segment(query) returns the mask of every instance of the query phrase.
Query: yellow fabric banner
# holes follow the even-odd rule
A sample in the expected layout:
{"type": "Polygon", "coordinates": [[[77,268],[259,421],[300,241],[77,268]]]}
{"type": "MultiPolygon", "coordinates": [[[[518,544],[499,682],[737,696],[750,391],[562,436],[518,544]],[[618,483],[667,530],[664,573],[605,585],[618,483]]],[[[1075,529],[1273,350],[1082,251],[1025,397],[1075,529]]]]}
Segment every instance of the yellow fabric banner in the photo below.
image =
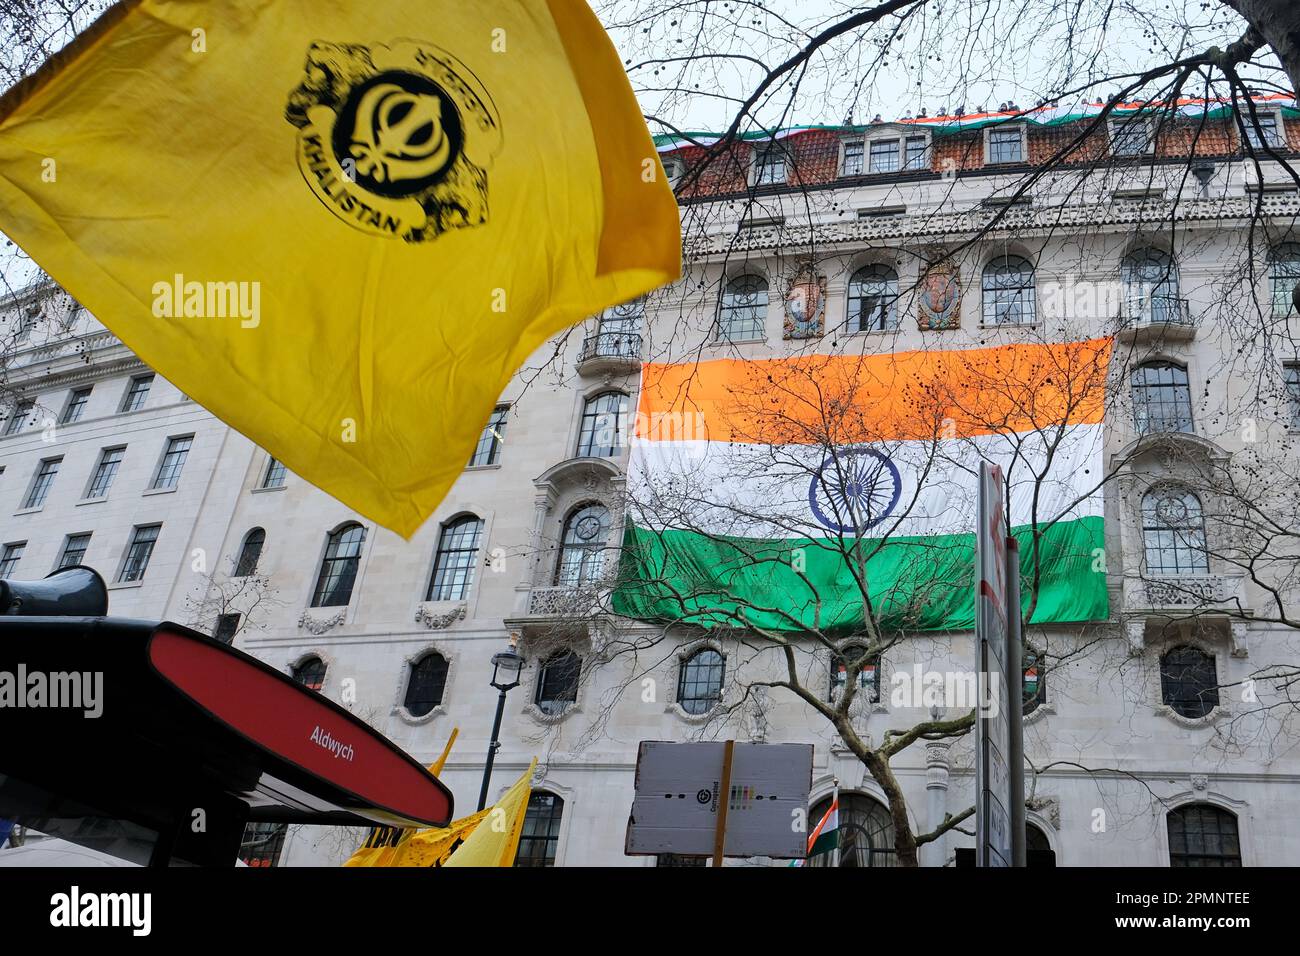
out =
{"type": "Polygon", "coordinates": [[[350,867],[512,866],[525,819],[531,789],[530,780],[537,763],[535,758],[527,770],[496,805],[454,822],[449,827],[399,831],[374,831],[367,843],[342,865],[350,867]]]}
{"type": "Polygon", "coordinates": [[[501,391],[524,359],[553,334],[585,316],[676,279],[680,271],[679,221],[673,196],[615,50],[584,0],[369,0],[125,0],[0,102],[0,228],[160,374],[303,477],[362,514],[407,537],[415,531],[460,474],[501,391]]]}

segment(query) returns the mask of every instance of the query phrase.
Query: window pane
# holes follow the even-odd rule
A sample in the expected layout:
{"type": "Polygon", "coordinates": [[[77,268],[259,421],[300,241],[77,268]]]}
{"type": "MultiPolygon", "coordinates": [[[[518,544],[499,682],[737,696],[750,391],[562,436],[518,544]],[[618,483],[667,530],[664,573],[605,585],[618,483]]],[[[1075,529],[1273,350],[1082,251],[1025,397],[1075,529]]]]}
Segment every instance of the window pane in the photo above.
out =
{"type": "Polygon", "coordinates": [[[508,406],[498,406],[492,413],[481,434],[469,464],[471,466],[489,465],[498,463],[504,438],[508,406]]]}
{"type": "Polygon", "coordinates": [[[25,400],[19,402],[11,411],[5,424],[4,435],[8,436],[18,433],[25,426],[34,407],[34,400],[25,400]]]}
{"type": "Polygon", "coordinates": [[[442,701],[448,669],[447,660],[438,654],[431,652],[410,666],[407,689],[404,701],[405,708],[411,715],[419,717],[427,715],[442,701]]]}
{"type": "Polygon", "coordinates": [[[1241,867],[1241,859],[1236,815],[1218,807],[1202,804],[1177,808],[1167,815],[1167,825],[1170,853],[1170,865],[1176,867],[1241,867]]]}
{"type": "Polygon", "coordinates": [[[897,302],[898,294],[898,277],[896,271],[886,265],[871,265],[857,271],[850,280],[848,294],[848,324],[851,331],[884,331],[898,328],[897,302]]]}
{"type": "Polygon", "coordinates": [[[24,505],[27,508],[37,508],[42,507],[48,495],[59,469],[62,458],[43,460],[39,466],[30,491],[24,505]]]}
{"type": "Polygon", "coordinates": [[[169,438],[166,451],[161,462],[152,487],[156,489],[162,489],[173,488],[177,486],[186,459],[193,442],[193,436],[169,438]]]}
{"type": "Polygon", "coordinates": [[[994,128],[989,131],[989,163],[1023,162],[1024,158],[1023,151],[1023,131],[1019,126],[1009,128],[994,128]]]}
{"type": "Polygon", "coordinates": [[[282,463],[273,457],[269,459],[262,485],[263,488],[274,488],[284,486],[288,469],[282,463]]]}
{"type": "Polygon", "coordinates": [[[86,498],[99,498],[107,495],[124,456],[125,448],[111,448],[103,451],[93,479],[86,498]]]}
{"type": "Polygon", "coordinates": [[[844,154],[842,175],[848,176],[855,175],[860,175],[863,171],[864,145],[862,141],[850,141],[844,143],[844,154]]]}
{"type": "Polygon", "coordinates": [[[1285,243],[1272,250],[1270,257],[1270,276],[1272,311],[1274,315],[1280,317],[1292,314],[1295,310],[1294,299],[1294,290],[1300,283],[1300,244],[1292,243],[1285,243]]]}
{"type": "Polygon", "coordinates": [[[1161,659],[1161,679],[1162,701],[1180,715],[1189,718],[1205,717],[1219,705],[1216,663],[1213,656],[1191,647],[1178,647],[1167,652],[1161,659]]]}
{"type": "Polygon", "coordinates": [[[329,535],[312,603],[312,607],[326,607],[345,606],[349,603],[359,564],[360,555],[365,536],[365,529],[353,523],[329,535]]]}
{"type": "Polygon", "coordinates": [[[930,166],[926,140],[924,136],[906,137],[906,170],[913,170],[926,169],[930,166]]]}
{"type": "Polygon", "coordinates": [[[764,337],[768,302],[768,283],[759,276],[743,276],[732,280],[727,284],[720,300],[719,337],[733,341],[758,339],[764,337]]]}
{"type": "Polygon", "coordinates": [[[779,145],[773,145],[759,148],[756,152],[755,183],[759,185],[784,183],[786,179],[786,169],[784,149],[779,145]]]}
{"type": "Polygon", "coordinates": [[[725,667],[723,655],[712,649],[705,649],[696,653],[681,665],[679,676],[678,695],[678,704],[687,714],[700,715],[707,713],[720,701],[725,667]]]}
{"type": "Polygon", "coordinates": [[[25,550],[26,541],[6,544],[0,554],[0,578],[11,578],[25,550]]]}
{"type": "Polygon", "coordinates": [[[246,825],[238,856],[248,867],[264,868],[277,866],[283,847],[288,825],[283,823],[251,822],[246,825]]]}
{"type": "Polygon", "coordinates": [[[870,152],[869,168],[871,173],[884,173],[897,171],[899,167],[900,144],[898,139],[874,141],[870,144],[870,152]]]}
{"type": "Polygon", "coordinates": [[[1186,369],[1171,362],[1152,362],[1139,366],[1131,375],[1131,388],[1136,430],[1139,434],[1170,433],[1190,433],[1194,432],[1189,381],[1186,369]]]}
{"type": "Polygon", "coordinates": [[[515,867],[551,867],[555,865],[564,801],[556,795],[542,791],[534,791],[530,797],[515,859],[515,867]]]}
{"type": "Polygon", "coordinates": [[[121,411],[126,412],[136,411],[143,407],[151,387],[154,375],[144,375],[132,379],[123,403],[121,411]]]}
{"type": "Polygon", "coordinates": [[[1291,364],[1284,367],[1284,379],[1290,406],[1291,429],[1300,430],[1300,364],[1291,364]]]}
{"type": "Polygon", "coordinates": [[[315,656],[305,659],[295,666],[292,673],[294,679],[310,689],[318,692],[322,689],[326,673],[326,665],[320,658],[315,656]]]}
{"type": "Polygon", "coordinates": [[[465,598],[472,584],[483,524],[482,520],[469,515],[444,527],[441,532],[432,576],[425,600],[434,601],[460,600],[465,598]]]}
{"type": "Polygon", "coordinates": [[[581,670],[581,658],[571,651],[562,651],[554,654],[543,663],[538,682],[535,703],[544,714],[555,716],[561,714],[576,700],[581,670]]]}
{"type": "Polygon", "coordinates": [[[79,421],[83,414],[92,390],[90,386],[72,391],[61,419],[61,424],[70,424],[79,421]]]}
{"type": "Polygon", "coordinates": [[[128,550],[127,556],[118,579],[122,583],[141,581],[144,576],[160,531],[160,524],[135,528],[128,550]]]}
{"type": "Polygon", "coordinates": [[[1153,575],[1208,574],[1208,557],[1206,551],[1206,535],[1200,501],[1193,493],[1174,488],[1149,490],[1143,499],[1143,530],[1147,574],[1153,575]]]}
{"type": "Polygon", "coordinates": [[[599,505],[588,505],[572,513],[564,526],[556,578],[556,585],[575,587],[589,583],[600,578],[603,567],[605,549],[610,529],[610,517],[607,509],[599,505]]]}
{"type": "Polygon", "coordinates": [[[1156,322],[1177,321],[1182,317],[1178,270],[1172,257],[1161,250],[1147,248],[1138,250],[1126,256],[1122,267],[1125,303],[1129,315],[1156,322]]]}
{"type": "MultiPolygon", "coordinates": [[[[830,690],[830,701],[837,700],[845,685],[847,678],[848,664],[861,658],[866,649],[858,645],[850,645],[843,648],[831,657],[830,690]]],[[[871,703],[879,703],[879,675],[880,655],[874,655],[858,670],[858,685],[860,692],[865,692],[866,698],[871,703]]]]}
{"type": "Polygon", "coordinates": [[[1001,325],[1030,324],[1035,321],[1036,311],[1035,281],[1033,266],[1025,259],[1013,256],[1007,256],[990,262],[984,269],[982,280],[982,300],[983,322],[986,326],[1001,325]]]}
{"type": "Polygon", "coordinates": [[[584,407],[577,450],[577,456],[613,457],[619,454],[626,445],[626,433],[629,399],[626,394],[615,392],[607,392],[586,401],[584,407]]]}
{"type": "Polygon", "coordinates": [[[249,531],[245,537],[235,566],[234,577],[246,577],[254,574],[261,556],[265,540],[265,531],[259,527],[249,531]]]}
{"type": "MultiPolygon", "coordinates": [[[[806,866],[827,867],[835,864],[837,855],[839,867],[891,867],[897,865],[894,847],[892,819],[884,805],[865,795],[840,791],[839,821],[840,827],[838,852],[823,852],[808,858],[806,866]]],[[[830,799],[826,798],[813,807],[809,819],[809,832],[823,819],[830,806],[830,799]]]]}
{"type": "Polygon", "coordinates": [[[70,566],[82,564],[91,538],[91,533],[69,535],[66,540],[58,564],[58,568],[62,569],[70,566]]]}

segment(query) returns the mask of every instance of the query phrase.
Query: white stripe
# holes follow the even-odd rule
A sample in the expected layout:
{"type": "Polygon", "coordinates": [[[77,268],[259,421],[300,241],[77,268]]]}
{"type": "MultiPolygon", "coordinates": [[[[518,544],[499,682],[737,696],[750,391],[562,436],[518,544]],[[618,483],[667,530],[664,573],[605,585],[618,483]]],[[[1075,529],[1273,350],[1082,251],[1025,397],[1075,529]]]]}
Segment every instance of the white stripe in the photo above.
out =
{"type": "Polygon", "coordinates": [[[840,534],[826,522],[850,527],[876,521],[861,533],[868,537],[972,533],[974,529],[978,465],[981,458],[1000,464],[1011,479],[1010,519],[1013,525],[1029,524],[1036,513],[1038,522],[1102,515],[1101,477],[1103,432],[1100,424],[1070,425],[1062,436],[1025,433],[937,441],[903,441],[852,446],[831,459],[820,446],[743,444],[703,441],[663,442],[632,440],[628,483],[635,521],[651,528],[681,528],[715,534],[763,538],[822,537],[840,534]],[[1049,445],[1055,445],[1050,471],[1039,481],[1048,463],[1049,445]],[[886,457],[897,471],[897,480],[886,463],[886,457]]]}

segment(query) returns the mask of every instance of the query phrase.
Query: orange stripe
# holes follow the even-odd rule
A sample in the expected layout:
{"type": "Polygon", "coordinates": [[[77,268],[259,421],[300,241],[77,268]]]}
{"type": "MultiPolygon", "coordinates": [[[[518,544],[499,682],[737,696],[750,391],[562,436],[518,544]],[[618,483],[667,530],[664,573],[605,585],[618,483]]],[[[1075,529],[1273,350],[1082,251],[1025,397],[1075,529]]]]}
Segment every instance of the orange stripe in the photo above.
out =
{"type": "Polygon", "coordinates": [[[945,439],[1031,430],[1059,424],[1097,424],[1103,421],[1106,367],[1111,348],[1110,338],[1058,344],[1024,344],[966,350],[922,351],[866,356],[820,355],[758,360],[719,359],[695,363],[644,365],[635,434],[642,441],[676,441],[699,439],[735,443],[840,445],[875,441],[945,439]]]}

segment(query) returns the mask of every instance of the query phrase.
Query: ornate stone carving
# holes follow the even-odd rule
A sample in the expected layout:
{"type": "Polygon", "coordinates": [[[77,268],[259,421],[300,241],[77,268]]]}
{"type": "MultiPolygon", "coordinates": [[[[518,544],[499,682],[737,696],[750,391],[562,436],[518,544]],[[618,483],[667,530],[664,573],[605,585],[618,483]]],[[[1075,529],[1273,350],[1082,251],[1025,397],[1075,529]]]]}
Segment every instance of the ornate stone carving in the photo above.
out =
{"type": "Polygon", "coordinates": [[[931,266],[924,272],[919,284],[918,307],[918,328],[922,331],[956,329],[960,327],[960,317],[962,294],[959,270],[953,262],[941,262],[931,266]]]}
{"type": "Polygon", "coordinates": [[[1190,778],[1191,785],[1194,791],[1204,793],[1208,788],[1208,776],[1204,774],[1193,774],[1190,778]]]}
{"type": "Polygon", "coordinates": [[[302,628],[314,635],[321,635],[344,623],[347,615],[347,608],[342,608],[336,613],[328,617],[322,618],[314,616],[310,610],[304,610],[301,615],[298,624],[302,628]]]}
{"type": "Polygon", "coordinates": [[[752,687],[750,691],[744,715],[745,725],[750,741],[756,743],[762,743],[766,742],[769,730],[769,721],[767,716],[768,696],[766,687],[752,687]]]}
{"type": "Polygon", "coordinates": [[[466,614],[466,608],[463,603],[450,611],[440,614],[434,611],[426,604],[422,604],[417,608],[414,618],[415,623],[423,624],[427,629],[445,629],[457,621],[463,619],[466,614]]]}
{"type": "Polygon", "coordinates": [[[1060,802],[1059,797],[1051,796],[1049,797],[1040,797],[1027,801],[1029,808],[1047,820],[1055,830],[1060,830],[1060,802]]]}
{"type": "Polygon", "coordinates": [[[813,265],[809,264],[800,268],[791,280],[784,297],[784,339],[812,338],[822,335],[826,302],[826,277],[817,274],[813,265]]]}

